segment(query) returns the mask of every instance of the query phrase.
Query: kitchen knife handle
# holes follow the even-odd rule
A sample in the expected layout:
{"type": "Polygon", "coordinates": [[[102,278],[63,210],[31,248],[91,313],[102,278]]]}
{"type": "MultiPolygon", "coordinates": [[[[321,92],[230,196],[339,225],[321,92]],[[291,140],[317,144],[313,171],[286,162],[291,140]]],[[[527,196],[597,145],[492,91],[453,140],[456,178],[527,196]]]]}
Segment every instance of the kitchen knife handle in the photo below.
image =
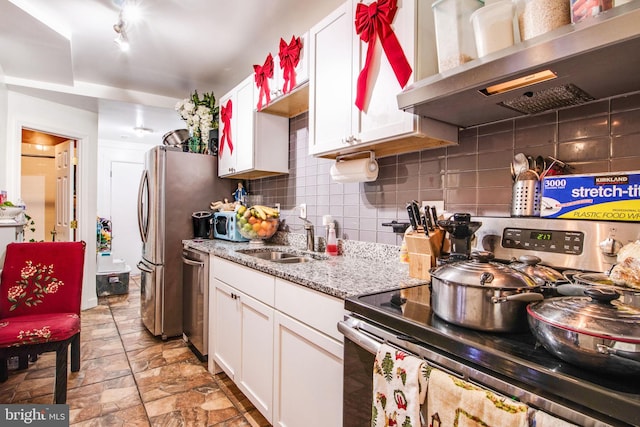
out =
{"type": "Polygon", "coordinates": [[[424,208],[424,215],[426,219],[426,228],[427,226],[429,231],[434,231],[434,223],[431,216],[431,213],[429,205],[425,205],[424,208]]]}
{"type": "Polygon", "coordinates": [[[416,219],[414,213],[413,207],[411,203],[408,203],[407,206],[407,210],[409,218],[410,223],[414,231],[417,230],[417,224],[416,219]]]}

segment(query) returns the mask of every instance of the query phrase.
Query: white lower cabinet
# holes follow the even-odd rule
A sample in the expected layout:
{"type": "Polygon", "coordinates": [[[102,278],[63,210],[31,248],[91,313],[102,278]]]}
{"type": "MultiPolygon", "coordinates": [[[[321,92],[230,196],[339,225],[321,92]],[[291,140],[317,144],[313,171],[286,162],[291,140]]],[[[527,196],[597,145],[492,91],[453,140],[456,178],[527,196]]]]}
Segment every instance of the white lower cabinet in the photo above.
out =
{"type": "Polygon", "coordinates": [[[216,258],[214,262],[214,312],[210,317],[214,334],[213,357],[215,362],[234,382],[243,393],[247,397],[269,422],[273,421],[273,349],[274,309],[237,288],[242,287],[271,288],[271,295],[273,295],[274,278],[228,261],[216,258]],[[238,273],[229,280],[229,273],[237,269],[238,273]],[[238,287],[231,286],[236,279],[238,287]],[[222,282],[222,277],[228,282],[222,282]]]}
{"type": "Polygon", "coordinates": [[[343,356],[342,336],[337,330],[337,322],[344,318],[343,300],[257,271],[218,257],[213,257],[212,299],[210,316],[211,344],[208,352],[215,362],[208,367],[213,373],[217,367],[223,370],[272,425],[284,427],[342,426],[343,356]]]}
{"type": "Polygon", "coordinates": [[[274,376],[275,380],[274,399],[274,426],[289,427],[321,427],[342,425],[343,347],[341,343],[286,315],[276,312],[275,323],[276,332],[275,337],[274,376]]]}

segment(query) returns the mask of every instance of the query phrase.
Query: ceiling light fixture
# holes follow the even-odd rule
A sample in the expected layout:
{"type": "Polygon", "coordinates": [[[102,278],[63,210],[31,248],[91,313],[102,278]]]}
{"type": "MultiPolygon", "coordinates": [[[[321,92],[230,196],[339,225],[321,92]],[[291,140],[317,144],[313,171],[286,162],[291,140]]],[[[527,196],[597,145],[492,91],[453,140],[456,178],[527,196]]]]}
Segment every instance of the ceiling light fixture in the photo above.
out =
{"type": "Polygon", "coordinates": [[[134,131],[137,137],[142,138],[145,134],[149,134],[153,133],[153,129],[152,129],[139,126],[138,127],[134,127],[134,131]]]}
{"type": "Polygon", "coordinates": [[[114,41],[118,46],[122,52],[129,52],[130,46],[127,34],[126,29],[127,24],[123,17],[123,9],[121,9],[118,17],[118,21],[112,26],[117,35],[114,41]]]}

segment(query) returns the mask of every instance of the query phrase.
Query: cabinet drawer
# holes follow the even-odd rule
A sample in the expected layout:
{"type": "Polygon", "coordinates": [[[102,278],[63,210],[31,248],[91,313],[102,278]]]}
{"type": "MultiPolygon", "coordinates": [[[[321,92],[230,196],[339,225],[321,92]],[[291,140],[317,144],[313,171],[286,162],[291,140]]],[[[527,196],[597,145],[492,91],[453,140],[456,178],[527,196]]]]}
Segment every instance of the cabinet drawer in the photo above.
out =
{"type": "Polygon", "coordinates": [[[337,323],[345,318],[344,300],[280,279],[276,278],[275,291],[275,305],[276,309],[304,323],[341,342],[343,338],[342,334],[337,330],[337,323]]]}
{"type": "Polygon", "coordinates": [[[275,278],[269,275],[221,258],[214,257],[214,270],[213,274],[215,278],[229,285],[270,306],[274,307],[274,300],[275,278]]]}

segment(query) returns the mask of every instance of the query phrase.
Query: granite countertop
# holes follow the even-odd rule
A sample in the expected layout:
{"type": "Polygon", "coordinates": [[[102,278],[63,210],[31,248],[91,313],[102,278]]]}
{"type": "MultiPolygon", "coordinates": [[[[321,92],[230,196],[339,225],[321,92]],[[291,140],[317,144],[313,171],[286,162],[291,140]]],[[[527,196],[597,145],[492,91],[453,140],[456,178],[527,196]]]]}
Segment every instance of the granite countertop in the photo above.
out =
{"type": "Polygon", "coordinates": [[[423,280],[409,278],[408,264],[399,263],[398,248],[394,246],[373,244],[362,242],[341,242],[342,256],[328,256],[321,252],[310,252],[288,242],[267,243],[263,246],[256,246],[249,243],[230,242],[222,240],[183,240],[184,245],[234,262],[342,299],[357,295],[383,291],[427,283],[423,280]],[[239,252],[246,249],[283,250],[314,257],[313,261],[291,264],[276,263],[239,252]]]}

